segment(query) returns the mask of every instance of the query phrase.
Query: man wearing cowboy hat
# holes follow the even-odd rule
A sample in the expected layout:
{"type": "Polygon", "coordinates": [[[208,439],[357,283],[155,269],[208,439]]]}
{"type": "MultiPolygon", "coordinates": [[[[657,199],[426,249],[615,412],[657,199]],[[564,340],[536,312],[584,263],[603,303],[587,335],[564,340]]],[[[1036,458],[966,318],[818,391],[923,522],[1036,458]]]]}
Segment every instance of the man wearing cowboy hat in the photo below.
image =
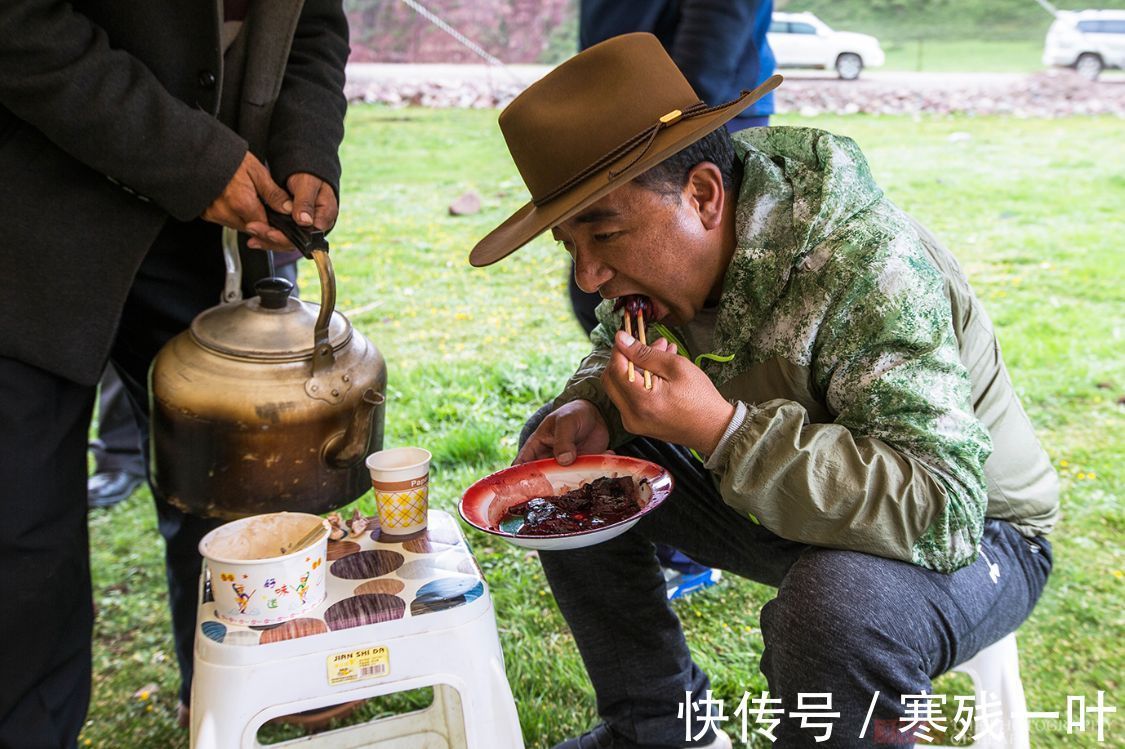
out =
{"type": "Polygon", "coordinates": [[[666,601],[652,543],[668,543],[705,563],[779,588],[762,612],[762,670],[768,680],[778,746],[814,745],[861,746],[912,741],[906,705],[938,676],[1017,628],[1038,601],[1052,564],[1048,534],[1058,516],[1057,479],[1013,391],[990,322],[948,250],[882,195],[854,141],[806,128],[758,128],[729,137],[722,124],[780,82],[777,78],[725,105],[704,107],[653,36],[634,34],[613,38],[574,57],[524,92],[500,116],[501,129],[533,200],[477,244],[469,258],[475,266],[497,262],[548,228],[575,259],[578,284],[605,297],[590,353],[523,445],[516,462],[552,456],[566,465],[578,454],[614,450],[655,461],[671,470],[677,487],[667,502],[617,539],[581,549],[540,553],[541,562],[595,687],[602,725],[558,746],[571,749],[685,746],[730,747],[708,708],[709,679],[693,662],[676,616],[666,601]],[[651,298],[656,342],[646,346],[621,331],[613,299],[635,293],[651,298]],[[651,391],[627,373],[629,363],[652,374],[651,391]],[[818,708],[810,724],[796,714],[818,708]]]}

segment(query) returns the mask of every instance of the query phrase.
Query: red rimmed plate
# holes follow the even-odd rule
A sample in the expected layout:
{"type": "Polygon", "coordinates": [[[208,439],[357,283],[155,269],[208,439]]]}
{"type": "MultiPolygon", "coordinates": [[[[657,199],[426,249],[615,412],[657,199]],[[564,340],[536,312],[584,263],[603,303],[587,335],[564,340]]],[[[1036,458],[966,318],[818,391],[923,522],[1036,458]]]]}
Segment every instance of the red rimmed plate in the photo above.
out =
{"type": "Polygon", "coordinates": [[[536,549],[554,550],[578,548],[604,542],[625,532],[646,514],[660,505],[672,491],[673,481],[667,470],[657,464],[631,457],[609,454],[580,455],[571,465],[562,466],[553,459],[544,459],[509,467],[481,479],[467,489],[459,502],[459,513],[466,522],[484,532],[504,539],[516,545],[536,549]],[[535,536],[519,535],[502,530],[499,523],[509,508],[535,497],[561,494],[603,476],[615,477],[628,476],[638,483],[644,505],[637,513],[623,520],[596,528],[570,533],[535,536]]]}

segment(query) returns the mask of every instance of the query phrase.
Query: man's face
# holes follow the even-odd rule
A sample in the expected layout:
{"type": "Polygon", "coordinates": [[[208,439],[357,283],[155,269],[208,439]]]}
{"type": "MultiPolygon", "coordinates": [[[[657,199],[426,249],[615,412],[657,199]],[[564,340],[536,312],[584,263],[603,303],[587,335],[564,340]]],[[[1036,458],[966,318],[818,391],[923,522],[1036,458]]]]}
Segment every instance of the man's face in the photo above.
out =
{"type": "Polygon", "coordinates": [[[655,319],[674,324],[690,321],[709,299],[715,299],[729,256],[724,256],[715,213],[722,213],[721,177],[717,207],[704,186],[702,196],[696,180],[689,178],[689,184],[677,195],[662,194],[629,182],[552,229],[552,235],[575,259],[575,276],[579,287],[588,292],[597,291],[604,299],[643,293],[653,302],[655,319]]]}

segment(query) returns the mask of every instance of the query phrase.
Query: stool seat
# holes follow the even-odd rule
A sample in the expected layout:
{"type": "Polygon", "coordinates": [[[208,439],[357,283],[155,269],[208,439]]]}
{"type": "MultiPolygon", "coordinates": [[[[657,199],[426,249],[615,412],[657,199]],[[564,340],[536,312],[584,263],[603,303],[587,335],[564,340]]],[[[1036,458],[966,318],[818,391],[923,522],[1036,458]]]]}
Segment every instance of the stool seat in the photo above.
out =
{"type": "MultiPolygon", "coordinates": [[[[965,734],[974,738],[970,746],[976,749],[1030,749],[1030,735],[1025,696],[1020,677],[1015,633],[1011,633],[951,670],[969,675],[973,682],[975,691],[974,714],[977,720],[975,728],[965,734]]],[[[958,731],[951,728],[950,733],[955,735],[958,731]]]]}
{"type": "Polygon", "coordinates": [[[246,627],[217,619],[206,573],[202,577],[192,684],[191,747],[258,747],[257,730],[270,718],[427,686],[434,687],[434,704],[424,710],[299,739],[300,746],[314,746],[321,737],[326,746],[373,747],[424,746],[472,749],[523,749],[514,701],[507,681],[488,586],[455,520],[446,511],[430,510],[427,530],[407,537],[388,537],[376,531],[328,544],[326,601],[303,617],[269,627],[246,627]]]}

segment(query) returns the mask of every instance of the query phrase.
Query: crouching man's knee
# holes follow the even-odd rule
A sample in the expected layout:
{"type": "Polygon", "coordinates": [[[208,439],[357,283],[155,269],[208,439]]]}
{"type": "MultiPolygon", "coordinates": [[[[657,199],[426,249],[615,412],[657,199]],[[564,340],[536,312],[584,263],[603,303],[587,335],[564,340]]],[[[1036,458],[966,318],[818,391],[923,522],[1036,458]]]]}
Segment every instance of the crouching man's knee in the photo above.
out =
{"type": "MultiPolygon", "coordinates": [[[[781,697],[785,715],[818,704],[824,713],[840,713],[833,721],[832,746],[847,746],[858,739],[869,712],[885,726],[894,724],[902,713],[901,694],[915,694],[930,685],[925,663],[910,623],[916,618],[904,612],[915,605],[910,592],[895,584],[894,569],[889,577],[880,573],[885,566],[896,564],[860,553],[812,548],[791,567],[774,599],[762,609],[761,623],[765,647],[760,664],[773,697],[781,697]],[[832,707],[823,707],[829,699],[832,707]]],[[[778,728],[778,734],[801,746],[813,736],[796,718],[786,718],[778,728]]],[[[866,735],[870,741],[872,725],[866,735]]]]}

